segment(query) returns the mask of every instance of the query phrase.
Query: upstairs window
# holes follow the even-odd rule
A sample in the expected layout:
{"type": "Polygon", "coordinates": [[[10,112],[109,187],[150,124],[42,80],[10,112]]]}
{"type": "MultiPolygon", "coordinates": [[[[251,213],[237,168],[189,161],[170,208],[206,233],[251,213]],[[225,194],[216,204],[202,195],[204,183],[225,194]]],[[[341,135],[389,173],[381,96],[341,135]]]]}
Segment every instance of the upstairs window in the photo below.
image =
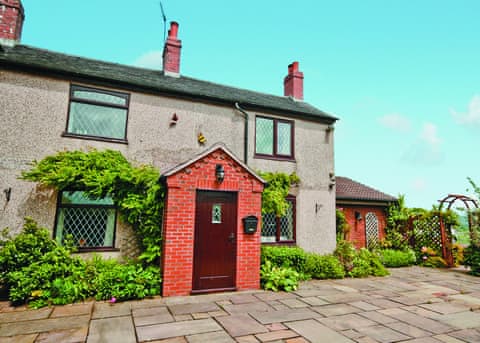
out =
{"type": "Polygon", "coordinates": [[[116,210],[111,198],[107,197],[99,199],[90,199],[84,192],[78,191],[63,191],[59,193],[55,233],[55,239],[62,245],[67,235],[71,235],[73,239],[73,244],[81,250],[89,249],[108,248],[114,248],[114,243],[116,216],[116,210]]]}
{"type": "Polygon", "coordinates": [[[261,242],[264,243],[294,243],[296,238],[295,226],[296,204],[294,196],[288,196],[286,199],[289,204],[289,206],[284,216],[278,217],[273,213],[263,214],[262,219],[261,242]]]}
{"type": "Polygon", "coordinates": [[[259,157],[270,157],[282,159],[293,159],[294,156],[293,151],[294,144],[293,143],[293,122],[291,121],[262,117],[256,117],[255,148],[255,155],[259,157]]]}
{"type": "Polygon", "coordinates": [[[127,121],[129,101],[129,95],[124,93],[102,90],[76,85],[71,85],[69,112],[65,136],[82,136],[88,138],[126,142],[127,121]]]}

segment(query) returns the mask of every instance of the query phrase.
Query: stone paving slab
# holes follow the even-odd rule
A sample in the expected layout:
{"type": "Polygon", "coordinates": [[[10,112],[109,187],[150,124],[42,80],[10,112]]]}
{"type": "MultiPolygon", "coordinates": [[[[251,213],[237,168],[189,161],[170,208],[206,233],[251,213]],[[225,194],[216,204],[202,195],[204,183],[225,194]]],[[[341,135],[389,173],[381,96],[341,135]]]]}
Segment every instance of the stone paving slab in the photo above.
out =
{"type": "Polygon", "coordinates": [[[335,316],[324,318],[317,319],[319,322],[335,330],[339,331],[351,329],[357,329],[362,327],[373,326],[377,325],[377,323],[371,320],[362,317],[356,314],[347,314],[345,315],[335,316]]]}
{"type": "Polygon", "coordinates": [[[54,308],[52,314],[51,312],[50,318],[61,317],[75,316],[82,315],[86,315],[91,313],[93,308],[93,302],[88,303],[80,304],[75,304],[60,306],[54,308]]]}
{"type": "Polygon", "coordinates": [[[297,321],[286,323],[287,327],[288,327],[300,335],[308,340],[312,343],[323,343],[327,342],[344,343],[355,343],[352,340],[325,326],[312,318],[307,320],[297,321]]]}
{"type": "Polygon", "coordinates": [[[121,342],[124,343],[136,343],[136,339],[135,332],[131,316],[125,316],[123,317],[104,318],[92,320],[87,340],[87,343],[121,342]]]}
{"type": "Polygon", "coordinates": [[[342,315],[346,314],[359,312],[361,311],[359,308],[345,304],[330,304],[332,305],[316,306],[312,307],[313,310],[327,317],[332,316],[342,315]]]}
{"type": "Polygon", "coordinates": [[[34,342],[38,335],[36,334],[30,334],[28,335],[20,335],[8,337],[0,337],[0,343],[34,343],[34,342]]]}
{"type": "Polygon", "coordinates": [[[86,341],[89,328],[90,327],[86,326],[78,329],[62,330],[51,331],[39,334],[35,342],[36,343],[82,343],[86,341]]]}
{"type": "Polygon", "coordinates": [[[198,303],[188,304],[174,305],[168,306],[173,315],[191,314],[194,313],[208,312],[220,310],[220,308],[215,303],[211,302],[206,302],[204,303],[198,303]]]}
{"type": "Polygon", "coordinates": [[[181,336],[185,336],[217,331],[221,331],[222,329],[219,324],[209,317],[208,319],[203,319],[191,321],[160,324],[137,327],[137,334],[139,342],[149,341],[157,339],[171,338],[181,336]]]}
{"type": "Polygon", "coordinates": [[[105,302],[94,303],[93,313],[92,318],[94,319],[105,318],[109,318],[117,316],[126,316],[131,314],[130,302],[116,303],[113,304],[105,302]]]}
{"type": "Polygon", "coordinates": [[[234,304],[230,305],[224,305],[223,308],[226,311],[232,314],[246,313],[253,312],[258,312],[273,311],[274,309],[266,303],[264,302],[259,302],[257,298],[257,302],[253,303],[234,304]]]}
{"type": "Polygon", "coordinates": [[[458,303],[444,302],[440,302],[442,303],[426,304],[419,305],[431,311],[437,312],[441,314],[449,314],[468,311],[471,309],[469,307],[458,303]]]}
{"type": "Polygon", "coordinates": [[[431,334],[432,333],[423,330],[414,326],[409,325],[403,322],[392,322],[388,323],[385,323],[384,325],[412,338],[416,338],[430,336],[431,334]]]}
{"type": "Polygon", "coordinates": [[[215,331],[217,332],[212,332],[187,336],[186,339],[188,343],[235,343],[234,339],[233,339],[226,333],[222,331],[215,331]]]}
{"type": "Polygon", "coordinates": [[[372,326],[358,327],[356,330],[375,340],[382,343],[389,343],[401,341],[409,339],[411,337],[400,333],[387,327],[376,325],[377,326],[372,326]]]}
{"type": "Polygon", "coordinates": [[[383,314],[388,315],[406,323],[428,331],[437,334],[446,333],[455,329],[446,324],[408,312],[401,309],[395,308],[396,309],[379,310],[383,314]]]}
{"type": "Polygon", "coordinates": [[[52,308],[42,308],[37,310],[31,310],[15,311],[0,313],[0,323],[7,323],[12,322],[27,321],[39,319],[43,319],[48,318],[52,311],[52,308]]]}
{"type": "Polygon", "coordinates": [[[473,312],[469,311],[467,312],[462,312],[443,315],[436,318],[441,322],[452,326],[461,329],[480,328],[480,312],[473,312]]]}
{"type": "Polygon", "coordinates": [[[0,336],[12,336],[25,334],[38,333],[58,330],[80,328],[89,325],[90,316],[88,315],[71,317],[67,320],[63,318],[43,319],[30,321],[27,323],[23,322],[0,324],[0,336]]]}
{"type": "Polygon", "coordinates": [[[171,322],[175,321],[173,317],[168,310],[164,307],[156,307],[154,308],[148,308],[136,310],[133,311],[133,317],[135,325],[138,326],[150,325],[171,322]]]}
{"type": "Polygon", "coordinates": [[[217,318],[217,320],[225,329],[230,335],[234,337],[241,336],[245,336],[255,334],[268,332],[269,330],[264,326],[259,323],[246,314],[239,314],[235,315],[222,317],[217,318]]]}
{"type": "Polygon", "coordinates": [[[319,314],[312,311],[306,308],[300,309],[293,309],[276,311],[268,312],[252,312],[250,315],[263,324],[269,324],[279,322],[284,322],[315,318],[320,316],[319,314]]]}

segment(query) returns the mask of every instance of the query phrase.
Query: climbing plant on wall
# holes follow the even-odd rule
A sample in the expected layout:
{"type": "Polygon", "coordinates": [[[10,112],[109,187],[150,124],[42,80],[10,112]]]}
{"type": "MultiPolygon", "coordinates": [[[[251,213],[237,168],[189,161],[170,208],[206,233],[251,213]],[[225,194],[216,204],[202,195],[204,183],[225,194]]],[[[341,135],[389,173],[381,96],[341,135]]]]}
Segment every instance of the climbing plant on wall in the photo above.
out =
{"type": "Polygon", "coordinates": [[[258,174],[268,183],[262,194],[262,213],[274,213],[278,216],[284,216],[290,204],[285,199],[288,195],[291,186],[300,182],[299,177],[294,173],[289,175],[281,172],[258,172],[258,174]]]}
{"type": "Polygon", "coordinates": [[[118,151],[108,150],[100,151],[92,149],[88,151],[65,151],[49,156],[38,162],[33,160],[31,169],[22,173],[21,178],[60,190],[81,190],[93,199],[102,198],[106,196],[111,197],[117,207],[122,219],[133,227],[142,251],[140,259],[148,263],[158,262],[160,254],[162,211],[164,203],[164,190],[159,181],[159,172],[151,166],[144,165],[134,166],[118,151]]]}

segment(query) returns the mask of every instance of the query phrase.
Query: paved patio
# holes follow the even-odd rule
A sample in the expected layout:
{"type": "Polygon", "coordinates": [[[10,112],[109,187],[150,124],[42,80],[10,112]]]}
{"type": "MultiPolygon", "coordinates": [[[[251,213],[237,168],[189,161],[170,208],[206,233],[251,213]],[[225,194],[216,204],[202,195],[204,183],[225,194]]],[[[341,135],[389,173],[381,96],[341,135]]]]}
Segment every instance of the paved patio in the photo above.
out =
{"type": "Polygon", "coordinates": [[[9,307],[7,303],[0,304],[0,342],[30,343],[35,342],[86,342],[90,343],[105,342],[127,343],[132,342],[208,343],[225,342],[286,342],[290,343],[313,342],[341,343],[400,342],[431,343],[480,342],[480,279],[455,270],[437,270],[418,267],[391,269],[391,276],[382,278],[332,280],[303,282],[297,292],[288,294],[258,291],[204,295],[187,297],[158,298],[113,304],[102,302],[92,302],[34,310],[9,307]]]}

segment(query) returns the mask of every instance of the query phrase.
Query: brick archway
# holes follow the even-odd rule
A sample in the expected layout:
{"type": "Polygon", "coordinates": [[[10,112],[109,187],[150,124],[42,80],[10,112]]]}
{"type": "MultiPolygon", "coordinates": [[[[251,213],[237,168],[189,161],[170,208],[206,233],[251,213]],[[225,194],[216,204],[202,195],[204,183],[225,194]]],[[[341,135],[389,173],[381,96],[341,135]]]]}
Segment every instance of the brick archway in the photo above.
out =
{"type": "Polygon", "coordinates": [[[236,242],[236,262],[235,289],[258,289],[260,285],[259,275],[260,261],[260,221],[255,234],[247,234],[243,232],[242,218],[249,216],[255,216],[261,220],[261,195],[263,191],[265,181],[258,176],[248,167],[222,145],[217,144],[199,155],[167,172],[163,176],[167,189],[164,217],[163,236],[162,268],[163,274],[163,296],[187,295],[192,293],[196,197],[197,191],[215,191],[236,193],[237,197],[236,242]],[[217,182],[215,175],[215,169],[218,164],[223,166],[225,173],[224,182],[217,182]]]}

